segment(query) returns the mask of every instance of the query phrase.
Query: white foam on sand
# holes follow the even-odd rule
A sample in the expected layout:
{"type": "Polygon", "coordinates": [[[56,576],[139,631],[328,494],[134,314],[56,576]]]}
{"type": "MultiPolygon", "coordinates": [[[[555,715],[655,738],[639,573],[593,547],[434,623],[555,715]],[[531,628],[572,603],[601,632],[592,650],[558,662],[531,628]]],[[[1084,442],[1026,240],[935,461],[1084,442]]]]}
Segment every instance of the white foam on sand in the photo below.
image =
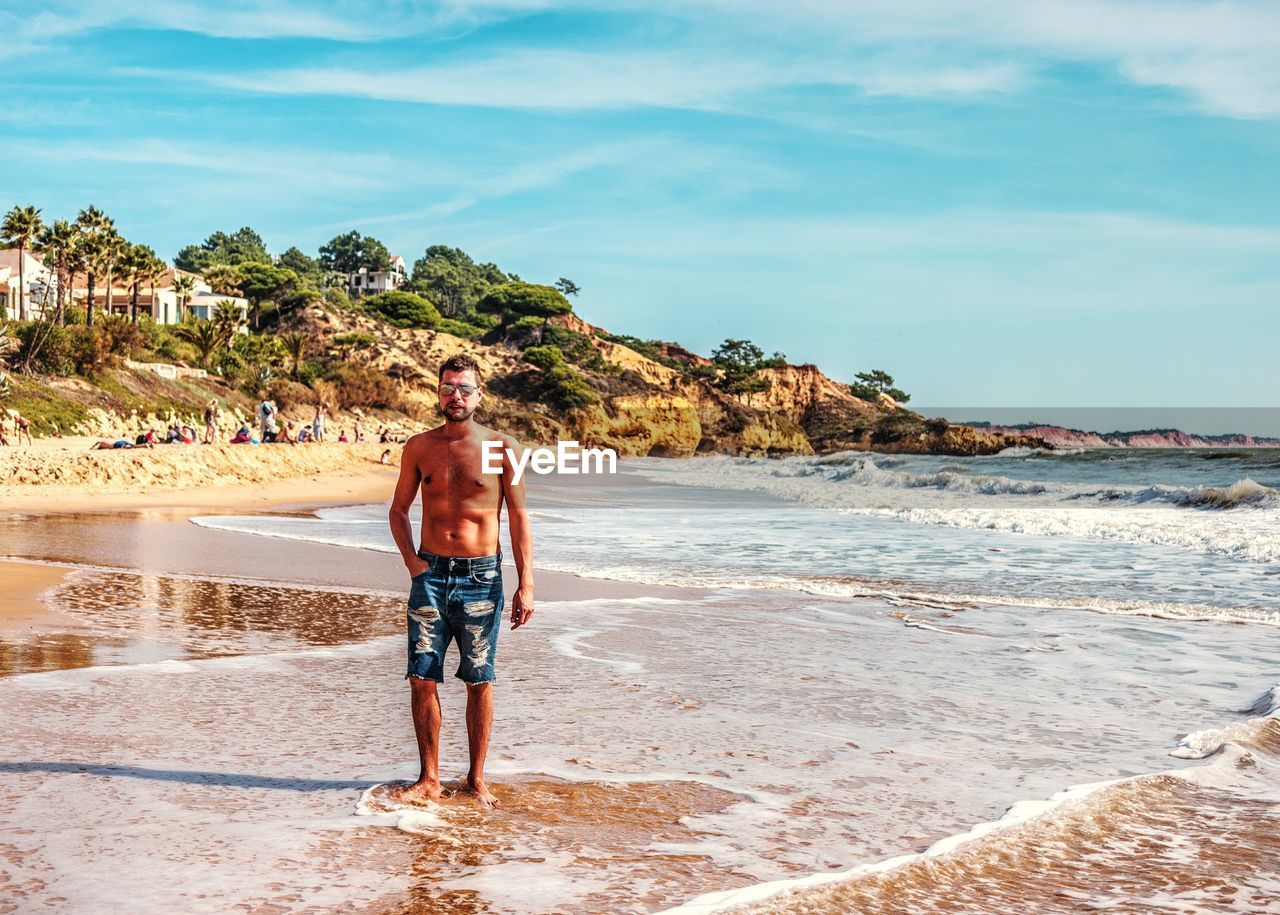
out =
{"type": "Polygon", "coordinates": [[[1198,759],[1216,755],[1214,761],[1198,766],[1072,786],[1043,800],[1023,800],[1012,805],[1002,817],[936,841],[924,851],[861,864],[839,872],[814,874],[798,878],[770,881],[744,887],[702,894],[676,907],[665,910],[664,915],[707,915],[784,896],[790,897],[811,890],[890,871],[926,859],[937,858],[974,847],[984,839],[1070,810],[1071,806],[1104,802],[1110,788],[1167,777],[1191,784],[1243,796],[1262,798],[1274,804],[1280,801],[1280,760],[1262,758],[1248,749],[1247,742],[1269,720],[1280,714],[1280,686],[1268,691],[1250,707],[1255,709],[1264,702],[1269,708],[1263,716],[1218,729],[1189,734],[1170,755],[1176,757],[1198,759]],[[1273,769],[1275,777],[1260,783],[1249,771],[1260,764],[1273,769]]]}

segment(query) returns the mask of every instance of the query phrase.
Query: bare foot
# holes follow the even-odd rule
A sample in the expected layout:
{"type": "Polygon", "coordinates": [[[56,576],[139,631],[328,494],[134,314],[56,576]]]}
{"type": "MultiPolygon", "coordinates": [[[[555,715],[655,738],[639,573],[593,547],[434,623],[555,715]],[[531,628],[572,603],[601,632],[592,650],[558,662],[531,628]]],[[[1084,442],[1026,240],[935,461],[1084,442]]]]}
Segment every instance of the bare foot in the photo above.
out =
{"type": "Polygon", "coordinates": [[[499,807],[501,802],[489,791],[483,779],[475,779],[468,777],[462,780],[460,784],[461,790],[465,791],[474,795],[481,806],[490,809],[499,807]]]}
{"type": "Polygon", "coordinates": [[[439,800],[442,794],[442,787],[438,781],[419,780],[419,781],[402,788],[393,789],[387,793],[391,800],[397,803],[409,805],[422,805],[439,800]]]}

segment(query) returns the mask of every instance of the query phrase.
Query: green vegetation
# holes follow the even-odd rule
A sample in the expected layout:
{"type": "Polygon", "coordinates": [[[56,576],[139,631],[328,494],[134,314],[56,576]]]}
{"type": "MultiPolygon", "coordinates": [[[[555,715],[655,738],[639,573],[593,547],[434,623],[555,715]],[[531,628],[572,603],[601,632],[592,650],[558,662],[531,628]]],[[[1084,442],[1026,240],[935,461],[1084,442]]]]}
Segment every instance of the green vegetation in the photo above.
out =
{"type": "Polygon", "coordinates": [[[433,245],[425,249],[423,257],[415,261],[407,289],[425,296],[437,304],[445,316],[469,323],[478,303],[492,287],[509,282],[511,278],[492,263],[476,264],[469,255],[459,249],[441,245],[433,245]]]}
{"type": "Polygon", "coordinates": [[[721,373],[718,385],[728,393],[745,394],[770,390],[770,381],[758,375],[759,369],[786,365],[784,354],[775,352],[771,358],[765,359],[762,350],[748,340],[728,338],[712,353],[712,361],[721,373]]]}
{"type": "Polygon", "coordinates": [[[0,394],[4,399],[4,408],[15,409],[30,421],[33,435],[48,435],[53,433],[70,431],[88,419],[88,413],[85,407],[59,396],[47,385],[32,378],[9,375],[8,394],[0,394]]]}
{"type": "Polygon", "coordinates": [[[391,254],[382,242],[371,236],[363,236],[356,230],[344,234],[333,238],[319,249],[319,264],[323,269],[345,274],[355,273],[362,269],[372,272],[385,271],[390,266],[391,254]]]}
{"type": "Polygon", "coordinates": [[[363,309],[381,316],[390,324],[397,327],[430,329],[438,326],[441,321],[441,316],[435,307],[427,300],[419,295],[399,290],[378,293],[362,301],[363,309]]]}
{"type": "Polygon", "coordinates": [[[491,326],[483,326],[469,321],[478,321],[487,317],[482,315],[475,315],[466,322],[448,318],[442,320],[436,329],[458,337],[470,339],[478,339],[490,330],[491,326]]]}
{"type": "Polygon", "coordinates": [[[879,401],[879,394],[886,394],[898,403],[905,403],[909,401],[910,395],[894,386],[894,380],[892,376],[880,369],[869,372],[858,373],[855,377],[859,380],[849,386],[851,393],[858,398],[875,403],[879,401]]]}
{"type": "Polygon", "coordinates": [[[541,345],[526,349],[523,354],[524,360],[544,371],[548,371],[556,367],[564,365],[565,361],[563,353],[558,347],[551,345],[541,345]]]}
{"type": "Polygon", "coordinates": [[[511,325],[523,317],[547,318],[572,312],[572,306],[562,293],[550,286],[518,282],[510,282],[491,288],[477,304],[477,310],[484,313],[498,315],[503,325],[511,325]]]}
{"type": "Polygon", "coordinates": [[[174,260],[175,266],[185,271],[203,274],[214,265],[236,266],[249,263],[271,264],[271,258],[267,251],[263,238],[249,227],[243,227],[231,233],[216,231],[198,245],[189,245],[180,250],[174,260]]]}

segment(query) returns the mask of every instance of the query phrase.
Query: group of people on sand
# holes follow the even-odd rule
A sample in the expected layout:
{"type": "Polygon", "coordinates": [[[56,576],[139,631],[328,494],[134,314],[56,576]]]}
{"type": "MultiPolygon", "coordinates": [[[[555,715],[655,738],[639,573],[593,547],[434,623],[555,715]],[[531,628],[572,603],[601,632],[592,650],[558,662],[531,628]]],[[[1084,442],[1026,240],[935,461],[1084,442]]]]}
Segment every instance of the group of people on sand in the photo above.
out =
{"type": "MultiPolygon", "coordinates": [[[[253,437],[247,423],[241,425],[231,440],[231,444],[260,443],[287,443],[293,445],[301,443],[324,443],[327,437],[326,421],[332,405],[326,400],[316,405],[311,422],[296,426],[294,422],[282,419],[275,401],[262,392],[257,412],[258,426],[258,438],[253,437]]],[[[363,435],[359,419],[355,424],[355,441],[363,441],[363,435]]],[[[345,429],[340,430],[339,442],[350,442],[345,429]]]]}
{"type": "Polygon", "coordinates": [[[108,450],[132,448],[151,448],[161,444],[196,444],[197,430],[192,426],[175,422],[168,427],[166,434],[161,435],[153,426],[132,439],[126,438],[114,440],[100,440],[91,445],[89,450],[108,450]]]}

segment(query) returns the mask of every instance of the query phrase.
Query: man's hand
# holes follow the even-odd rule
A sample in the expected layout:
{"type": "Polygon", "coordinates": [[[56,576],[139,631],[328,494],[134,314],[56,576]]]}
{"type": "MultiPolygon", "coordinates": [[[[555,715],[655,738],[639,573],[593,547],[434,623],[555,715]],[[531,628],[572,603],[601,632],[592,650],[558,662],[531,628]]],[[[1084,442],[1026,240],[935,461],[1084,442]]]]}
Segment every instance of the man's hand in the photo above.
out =
{"type": "Polygon", "coordinates": [[[516,629],[528,622],[534,612],[533,590],[531,586],[521,586],[513,596],[511,616],[512,629],[516,629]]]}
{"type": "Polygon", "coordinates": [[[431,564],[423,560],[416,555],[405,560],[406,567],[413,579],[430,569],[431,564]]]}

